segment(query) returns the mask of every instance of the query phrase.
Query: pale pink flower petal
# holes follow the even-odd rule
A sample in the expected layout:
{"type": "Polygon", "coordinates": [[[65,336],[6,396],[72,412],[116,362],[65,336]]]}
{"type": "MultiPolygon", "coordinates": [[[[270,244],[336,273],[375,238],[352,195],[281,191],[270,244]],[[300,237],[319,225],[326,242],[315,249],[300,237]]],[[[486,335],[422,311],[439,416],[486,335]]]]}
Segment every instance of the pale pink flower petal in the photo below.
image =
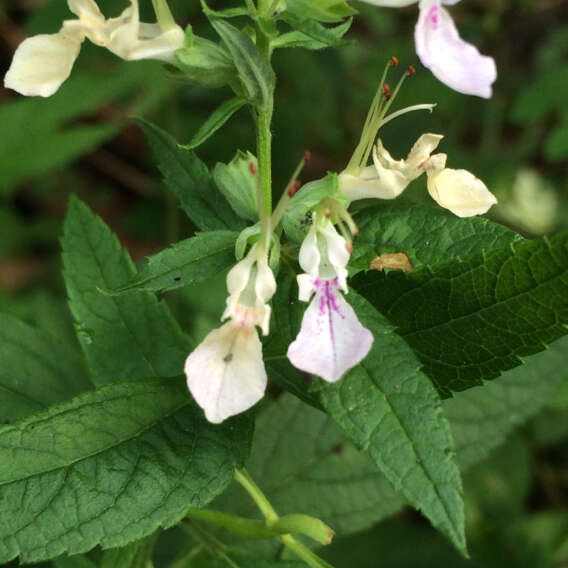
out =
{"type": "Polygon", "coordinates": [[[493,58],[480,54],[476,47],[466,42],[461,38],[449,13],[444,9],[439,1],[433,0],[422,0],[419,5],[420,9],[419,17],[415,30],[415,41],[417,53],[425,67],[429,68],[437,78],[458,92],[488,98],[492,97],[492,85],[497,77],[497,72],[495,62],[493,58]]]}
{"type": "Polygon", "coordinates": [[[262,358],[262,347],[254,326],[241,326],[231,320],[219,328],[210,332],[203,341],[188,357],[185,364],[185,371],[188,387],[195,400],[204,411],[208,422],[220,423],[229,417],[240,413],[251,407],[263,397],[267,382],[267,377],[262,358]]]}
{"type": "Polygon", "coordinates": [[[290,344],[287,355],[294,366],[304,371],[318,375],[328,382],[336,382],[350,369],[359,363],[368,353],[373,342],[373,337],[370,331],[363,327],[352,308],[345,300],[339,290],[339,282],[335,280],[315,280],[316,294],[304,314],[300,332],[294,342],[290,344]]]}

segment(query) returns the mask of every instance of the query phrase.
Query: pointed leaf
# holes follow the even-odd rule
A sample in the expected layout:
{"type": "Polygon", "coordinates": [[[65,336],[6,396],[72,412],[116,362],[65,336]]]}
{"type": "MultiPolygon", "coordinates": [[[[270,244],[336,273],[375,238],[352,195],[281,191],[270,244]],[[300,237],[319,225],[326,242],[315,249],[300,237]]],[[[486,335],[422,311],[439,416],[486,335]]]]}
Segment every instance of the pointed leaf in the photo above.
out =
{"type": "Polygon", "coordinates": [[[246,100],[236,97],[226,101],[213,112],[205,122],[187,145],[182,145],[182,147],[190,150],[198,147],[208,139],[216,132],[241,108],[246,104],[246,100]]]}
{"type": "Polygon", "coordinates": [[[142,266],[137,275],[127,283],[109,292],[112,295],[122,294],[126,292],[139,291],[155,292],[171,290],[187,285],[205,281],[215,274],[221,272],[235,263],[235,242],[238,234],[228,231],[211,231],[206,233],[200,233],[195,236],[176,243],[169,248],[149,257],[146,264],[142,266]]]}
{"type": "Polygon", "coordinates": [[[66,553],[71,555],[87,551],[99,544],[104,548],[122,546],[151,534],[160,526],[167,527],[179,521],[189,506],[202,507],[230,483],[235,467],[240,467],[247,454],[252,425],[246,415],[219,426],[213,426],[205,421],[200,409],[192,403],[183,380],[174,380],[148,380],[135,383],[107,385],[0,430],[0,562],[7,562],[19,555],[22,562],[38,562],[66,553]]]}
{"type": "Polygon", "coordinates": [[[119,287],[135,277],[136,271],[130,258],[106,225],[76,198],[71,198],[62,237],[64,274],[71,310],[75,319],[78,337],[93,375],[93,382],[98,385],[110,380],[135,380],[152,376],[174,376],[180,373],[190,345],[165,305],[149,293],[133,293],[118,297],[107,296],[100,291],[119,287]]]}
{"type": "Polygon", "coordinates": [[[394,333],[387,321],[367,301],[350,292],[349,299],[362,323],[373,333],[374,343],[368,356],[337,383],[320,385],[319,392],[323,406],[356,445],[367,452],[397,491],[401,492],[414,507],[422,511],[435,527],[445,534],[462,553],[466,553],[461,477],[454,459],[454,445],[449,425],[443,413],[440,398],[428,378],[420,370],[420,364],[404,341],[394,333]]]}
{"type": "Polygon", "coordinates": [[[498,376],[504,371],[522,363],[520,358],[539,352],[547,345],[567,333],[568,317],[568,231],[552,237],[516,242],[512,245],[407,273],[391,273],[387,275],[371,271],[356,276],[351,284],[386,316],[415,351],[423,363],[425,372],[434,380],[440,391],[447,396],[451,390],[463,390],[498,376]]]}
{"type": "Polygon", "coordinates": [[[227,22],[223,20],[212,18],[211,23],[227,47],[232,56],[247,97],[249,101],[261,109],[270,110],[275,86],[275,74],[268,62],[249,37],[227,22]]]}
{"type": "Polygon", "coordinates": [[[183,148],[167,133],[155,125],[138,117],[135,121],[142,129],[151,146],[159,168],[164,178],[164,182],[180,201],[181,206],[191,220],[202,230],[238,230],[243,228],[243,224],[217,189],[205,164],[191,151],[183,148]]]}

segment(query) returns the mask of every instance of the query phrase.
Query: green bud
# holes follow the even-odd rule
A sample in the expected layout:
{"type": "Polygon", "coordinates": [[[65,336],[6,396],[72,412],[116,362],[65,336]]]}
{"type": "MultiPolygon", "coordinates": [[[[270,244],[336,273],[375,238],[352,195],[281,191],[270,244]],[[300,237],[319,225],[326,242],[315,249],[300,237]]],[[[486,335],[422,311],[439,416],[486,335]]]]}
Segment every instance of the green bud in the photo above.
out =
{"type": "Polygon", "coordinates": [[[238,151],[234,158],[229,164],[217,163],[213,171],[213,177],[219,189],[229,202],[236,213],[241,217],[250,220],[256,221],[258,217],[258,165],[256,157],[249,152],[238,151]]]}
{"type": "Polygon", "coordinates": [[[181,71],[188,79],[205,87],[214,88],[235,82],[237,75],[231,56],[222,46],[214,42],[195,35],[186,29],[186,37],[190,39],[186,46],[176,51],[175,54],[181,71]]]}

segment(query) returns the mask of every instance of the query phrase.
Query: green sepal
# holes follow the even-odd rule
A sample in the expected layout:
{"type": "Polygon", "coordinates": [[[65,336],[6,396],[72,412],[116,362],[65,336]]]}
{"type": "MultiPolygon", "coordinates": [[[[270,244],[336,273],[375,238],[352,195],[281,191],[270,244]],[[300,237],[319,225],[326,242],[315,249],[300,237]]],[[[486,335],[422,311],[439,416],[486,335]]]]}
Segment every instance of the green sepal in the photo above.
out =
{"type": "Polygon", "coordinates": [[[208,88],[215,88],[234,83],[237,79],[237,72],[230,55],[222,46],[212,41],[192,34],[192,40],[190,44],[176,51],[175,55],[180,69],[187,80],[208,88]]]}
{"type": "Polygon", "coordinates": [[[239,217],[254,221],[258,220],[258,164],[257,159],[250,151],[244,152],[239,150],[229,164],[217,163],[213,170],[213,178],[219,189],[239,217]]]}
{"type": "Polygon", "coordinates": [[[324,178],[309,183],[302,187],[293,197],[282,219],[282,223],[285,231],[289,237],[297,242],[301,242],[310,226],[311,220],[308,215],[319,203],[323,198],[336,196],[338,188],[338,181],[337,174],[330,172],[324,178]]]}

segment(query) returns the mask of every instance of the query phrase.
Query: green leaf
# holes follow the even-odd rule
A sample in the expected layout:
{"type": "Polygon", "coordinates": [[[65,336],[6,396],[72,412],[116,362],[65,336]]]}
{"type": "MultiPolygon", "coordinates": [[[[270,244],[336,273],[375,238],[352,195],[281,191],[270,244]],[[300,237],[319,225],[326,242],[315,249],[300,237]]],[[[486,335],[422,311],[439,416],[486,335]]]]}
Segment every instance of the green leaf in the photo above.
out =
{"type": "Polygon", "coordinates": [[[330,23],[339,21],[346,17],[357,14],[357,11],[353,8],[344,0],[287,0],[287,11],[298,18],[306,20],[313,19],[330,23]]]}
{"type": "Polygon", "coordinates": [[[196,148],[212,136],[216,132],[241,108],[246,104],[246,100],[236,97],[226,101],[214,111],[200,128],[196,134],[188,144],[181,147],[192,150],[196,148]]]}
{"type": "Polygon", "coordinates": [[[148,258],[147,263],[143,265],[135,277],[125,284],[111,291],[111,295],[122,294],[126,292],[140,291],[154,292],[172,290],[180,287],[205,281],[235,263],[235,240],[239,234],[228,231],[211,231],[206,233],[200,233],[195,236],[176,243],[170,247],[148,258]]]}
{"type": "Polygon", "coordinates": [[[499,376],[501,372],[520,364],[520,358],[539,352],[552,342],[567,333],[568,315],[568,231],[548,238],[520,242],[484,253],[470,255],[453,261],[408,273],[390,273],[386,275],[375,271],[357,275],[350,283],[391,321],[423,362],[425,371],[435,382],[441,392],[447,396],[451,390],[463,390],[499,376]]]}
{"type": "Polygon", "coordinates": [[[62,239],[65,281],[71,308],[76,324],[77,334],[93,375],[93,382],[98,385],[111,380],[135,380],[152,376],[176,376],[183,370],[183,362],[189,351],[189,342],[169,313],[166,306],[150,293],[134,293],[112,298],[101,291],[120,287],[135,277],[136,271],[129,256],[106,225],[76,198],[71,198],[62,239]]]}
{"type": "Polygon", "coordinates": [[[70,351],[67,344],[42,330],[33,327],[7,314],[0,314],[0,401],[0,423],[7,423],[61,401],[68,399],[91,386],[86,376],[82,363],[76,353],[70,351]]]}
{"type": "MultiPolygon", "coordinates": [[[[331,526],[337,534],[349,534],[361,530],[390,515],[401,507],[404,501],[394,493],[389,484],[367,455],[359,452],[329,416],[308,406],[289,394],[284,394],[274,403],[267,406],[257,417],[251,457],[247,464],[247,469],[253,478],[258,480],[262,489],[279,514],[302,512],[319,518],[331,526]]],[[[235,513],[246,514],[253,511],[249,496],[235,487],[219,498],[218,502],[235,513]]]]}
{"type": "Polygon", "coordinates": [[[257,176],[258,166],[257,158],[252,153],[248,152],[237,151],[237,153],[233,159],[229,164],[217,163],[213,171],[213,177],[219,189],[229,202],[236,213],[243,218],[254,221],[258,220],[258,188],[259,180],[257,176]]]}
{"type": "Polygon", "coordinates": [[[191,220],[202,230],[207,231],[228,229],[237,230],[243,228],[243,224],[217,189],[205,164],[193,152],[183,148],[167,133],[155,125],[138,117],[136,121],[143,131],[152,149],[165,183],[180,201],[181,206],[191,220]]]}
{"type": "Polygon", "coordinates": [[[480,217],[462,219],[438,208],[429,208],[403,204],[389,203],[368,207],[354,215],[359,229],[359,234],[354,243],[354,251],[349,265],[367,269],[371,260],[382,253],[406,252],[414,268],[446,262],[454,258],[500,247],[523,241],[522,237],[507,228],[480,217]]]}
{"type": "Polygon", "coordinates": [[[144,539],[133,542],[123,547],[110,549],[103,552],[102,559],[100,563],[100,568],[148,568],[150,564],[155,542],[159,533],[155,533],[144,539]]]}
{"type": "Polygon", "coordinates": [[[274,72],[268,62],[249,37],[227,22],[219,19],[211,18],[211,24],[224,42],[231,54],[247,98],[254,105],[264,110],[270,110],[276,81],[274,72]]]}
{"type": "MultiPolygon", "coordinates": [[[[350,28],[353,20],[350,18],[341,24],[331,28],[327,28],[322,25],[316,20],[308,20],[298,17],[292,13],[288,12],[284,12],[281,18],[296,31],[303,35],[305,41],[311,49],[320,49],[324,47],[341,47],[349,44],[349,42],[342,39],[345,34],[350,28]],[[312,45],[307,41],[307,37],[312,40],[312,45]]],[[[280,42],[277,40],[273,42],[272,46],[282,47],[282,39],[280,38],[280,42]]]]}
{"type": "Polygon", "coordinates": [[[432,524],[447,536],[462,554],[466,554],[461,477],[454,459],[454,445],[449,425],[443,413],[440,399],[429,379],[420,370],[420,364],[404,341],[394,333],[392,327],[371,305],[353,292],[348,296],[362,324],[373,333],[374,343],[367,357],[336,384],[320,385],[319,394],[323,406],[356,445],[367,452],[397,491],[401,492],[414,507],[422,511],[432,524]]]}
{"type": "Polygon", "coordinates": [[[192,403],[182,378],[174,380],[151,380],[107,385],[0,430],[0,562],[7,562],[19,555],[22,563],[36,562],[64,554],[82,553],[100,544],[103,548],[122,546],[151,534],[160,526],[167,527],[179,521],[189,506],[202,507],[222,491],[232,479],[234,468],[241,465],[247,454],[252,425],[246,414],[217,427],[207,423],[200,409],[192,403]]]}
{"type": "Polygon", "coordinates": [[[444,411],[452,426],[459,467],[464,470],[488,456],[491,451],[503,443],[513,430],[533,416],[552,400],[559,388],[568,378],[568,338],[562,338],[551,345],[550,348],[526,359],[522,365],[506,372],[496,381],[484,384],[483,388],[476,388],[455,394],[453,398],[443,401],[444,411]]]}
{"type": "Polygon", "coordinates": [[[309,216],[310,211],[314,209],[320,201],[326,197],[334,196],[337,192],[338,186],[337,174],[329,173],[324,178],[308,183],[299,190],[290,201],[282,220],[282,224],[285,231],[289,237],[297,242],[301,242],[310,226],[311,220],[309,216]]]}
{"type": "Polygon", "coordinates": [[[60,557],[54,560],[53,564],[55,568],[97,568],[96,564],[84,555],[73,555],[75,556],[60,557]]]}

